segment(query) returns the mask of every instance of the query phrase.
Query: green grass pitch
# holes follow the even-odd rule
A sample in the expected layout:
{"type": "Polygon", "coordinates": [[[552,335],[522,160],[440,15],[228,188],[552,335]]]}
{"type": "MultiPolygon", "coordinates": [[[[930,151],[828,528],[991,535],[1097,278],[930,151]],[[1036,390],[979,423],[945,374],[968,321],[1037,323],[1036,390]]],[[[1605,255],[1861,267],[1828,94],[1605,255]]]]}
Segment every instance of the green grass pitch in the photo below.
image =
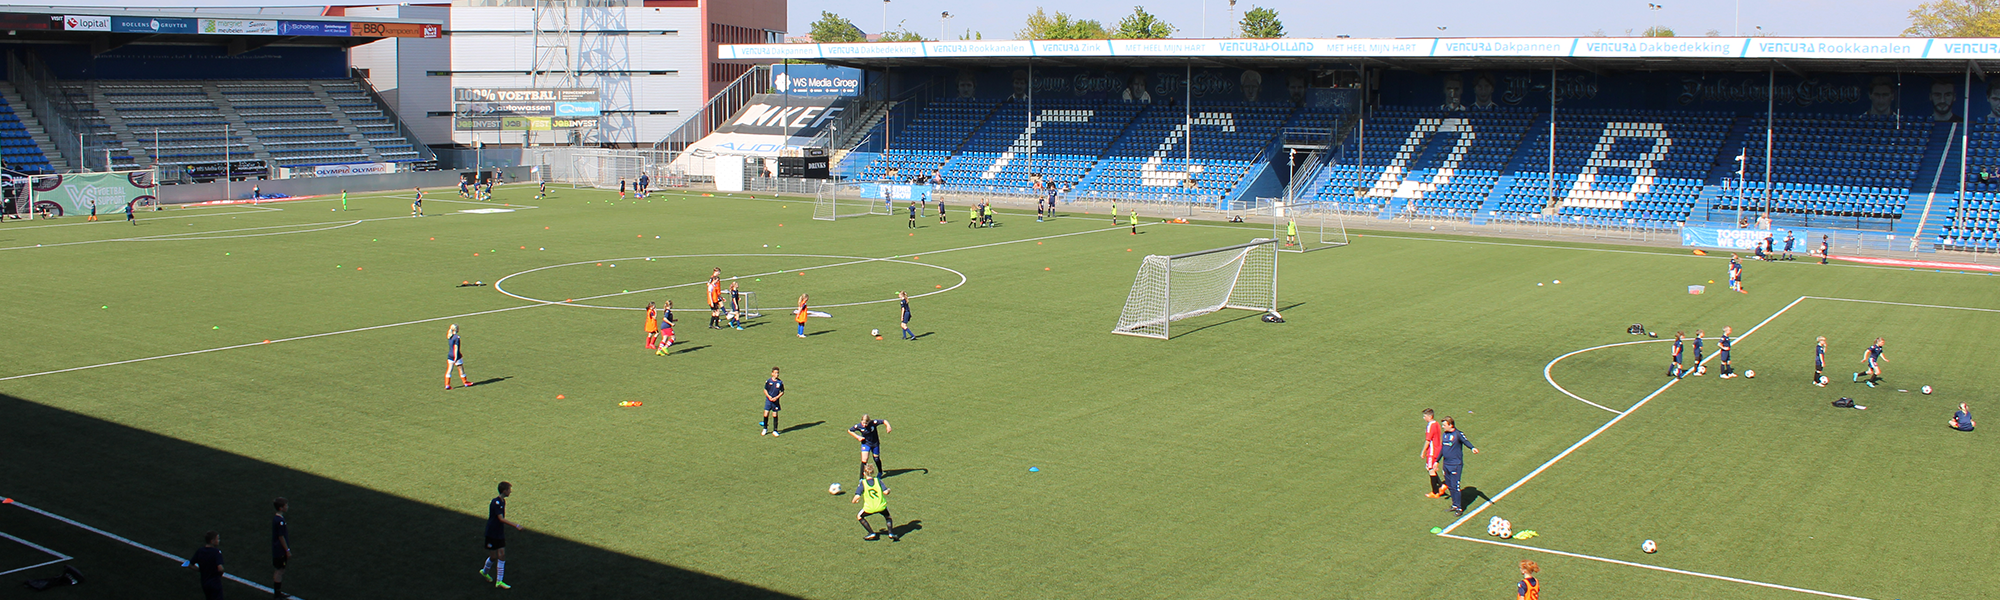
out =
{"type": "MultiPolygon", "coordinates": [[[[285,591],[310,599],[378,597],[1223,598],[1497,598],[1512,593],[1517,560],[1537,560],[1550,598],[1958,598],[2000,585],[2000,577],[1962,560],[2000,533],[1981,513],[1997,463],[1985,434],[1946,430],[1955,405],[2000,397],[1996,276],[1792,262],[1747,264],[1748,294],[1685,288],[1723,279],[1725,258],[1662,249],[1361,232],[1350,247],[1279,257],[1281,325],[1235,310],[1178,322],[1168,342],[1110,334],[1141,258],[1243,243],[1268,227],[1150,223],[1137,236],[1097,215],[1071,214],[1044,224],[1014,212],[990,230],[892,216],[814,222],[810,199],[663,193],[635,202],[601,191],[563,189],[544,201],[516,186],[488,205],[433,193],[420,220],[402,195],[300,201],[145,212],[138,224],[65,220],[0,223],[7,317],[0,320],[0,495],[184,557],[217,529],[234,575],[267,583],[269,500],[289,496],[295,555],[285,591]],[[1511,546],[1430,534],[1453,521],[1444,501],[1423,498],[1420,409],[1455,417],[1483,453],[1469,457],[1464,484],[1499,501],[1449,533],[1511,546]],[[829,497],[827,484],[854,485],[859,451],[844,430],[866,412],[893,422],[883,457],[903,542],[863,542],[847,497],[829,497]],[[1686,378],[1666,389],[1667,337],[1730,326],[1741,339],[1734,362],[1757,379],[1686,378]],[[477,576],[484,505],[501,479],[516,484],[510,516],[528,528],[509,541],[511,591],[495,592],[477,576]],[[715,266],[756,294],[766,316],[744,331],[708,330],[700,283],[715,266]],[[635,306],[673,300],[681,343],[665,358],[643,346],[635,306]],[[761,382],[774,365],[789,384],[780,438],[758,436],[761,382]],[[461,327],[473,388],[444,391],[439,371],[447,324],[461,327]],[[1889,339],[1883,387],[1848,383],[1862,348],[1876,335],[1889,339]],[[799,339],[784,311],[803,292],[824,312],[799,339]],[[1809,385],[1814,336],[1830,338],[1829,387],[1809,385]],[[911,292],[917,342],[896,339],[896,291],[911,292]],[[1542,535],[1527,541],[1486,537],[1485,520],[1495,514],[1542,535]],[[1559,355],[1638,339],[1623,331],[1640,321],[1662,339],[1559,355]],[[1829,407],[1847,395],[1868,411],[1829,407]]],[[[18,508],[0,506],[0,530],[74,557],[92,597],[191,597],[195,578],[166,558],[18,508]]],[[[7,547],[0,561],[40,561],[41,554],[7,547]]]]}

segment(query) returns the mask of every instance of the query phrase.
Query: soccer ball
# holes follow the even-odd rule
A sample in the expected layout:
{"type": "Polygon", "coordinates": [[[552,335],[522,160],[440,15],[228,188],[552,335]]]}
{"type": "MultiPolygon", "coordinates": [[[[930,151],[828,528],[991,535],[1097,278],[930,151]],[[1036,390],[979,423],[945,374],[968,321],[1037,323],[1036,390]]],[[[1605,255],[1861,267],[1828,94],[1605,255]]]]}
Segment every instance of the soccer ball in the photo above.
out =
{"type": "Polygon", "coordinates": [[[1828,378],[1822,374],[1818,379],[1818,383],[1823,386],[1829,382],[1828,378]]]}
{"type": "Polygon", "coordinates": [[[1706,370],[1705,365],[1697,365],[1697,367],[1694,374],[1697,376],[1701,376],[1705,374],[1706,370]]]}
{"type": "Polygon", "coordinates": [[[880,335],[879,329],[871,329],[870,335],[874,337],[879,337],[880,335]]]}
{"type": "Polygon", "coordinates": [[[1932,389],[1930,386],[1926,385],[1921,388],[1921,392],[1926,395],[1932,394],[1932,389]]]}
{"type": "Polygon", "coordinates": [[[1745,378],[1754,378],[1755,374],[1754,370],[1746,370],[1744,374],[1745,378]]]}
{"type": "Polygon", "coordinates": [[[1652,540],[1649,539],[1642,542],[1641,547],[1642,551],[1649,554],[1657,552],[1657,544],[1652,540]]]}
{"type": "Polygon", "coordinates": [[[840,483],[834,483],[829,485],[828,492],[831,495],[839,495],[842,491],[840,483]]]}

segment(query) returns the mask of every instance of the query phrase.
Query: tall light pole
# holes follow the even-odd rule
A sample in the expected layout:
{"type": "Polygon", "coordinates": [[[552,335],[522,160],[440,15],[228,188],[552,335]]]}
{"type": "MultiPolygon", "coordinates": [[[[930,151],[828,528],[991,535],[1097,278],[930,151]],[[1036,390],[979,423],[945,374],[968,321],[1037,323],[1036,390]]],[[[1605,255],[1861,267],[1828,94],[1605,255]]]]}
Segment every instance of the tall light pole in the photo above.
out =
{"type": "Polygon", "coordinates": [[[940,41],[947,40],[946,35],[948,31],[947,23],[952,18],[952,14],[948,11],[941,12],[940,23],[940,35],[938,39],[940,41]]]}
{"type": "Polygon", "coordinates": [[[1234,10],[1237,0],[1228,0],[1228,8],[1229,22],[1234,29],[1235,33],[1232,37],[1242,37],[1242,33],[1240,25],[1236,17],[1234,10]]]}
{"type": "Polygon", "coordinates": [[[1649,10],[1653,15],[1651,27],[1655,28],[1659,28],[1657,13],[1664,8],[1663,5],[1648,3],[1649,10]]]}
{"type": "Polygon", "coordinates": [[[890,0],[883,0],[882,24],[879,35],[886,37],[887,31],[887,27],[888,9],[890,0]]]}

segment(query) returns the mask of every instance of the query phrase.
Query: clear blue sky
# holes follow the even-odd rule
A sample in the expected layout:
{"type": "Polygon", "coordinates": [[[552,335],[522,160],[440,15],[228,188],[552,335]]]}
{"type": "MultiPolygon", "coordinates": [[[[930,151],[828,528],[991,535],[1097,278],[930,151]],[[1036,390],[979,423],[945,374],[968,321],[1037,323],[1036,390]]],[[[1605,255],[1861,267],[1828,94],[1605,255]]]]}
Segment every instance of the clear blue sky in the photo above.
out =
{"type": "MultiPolygon", "coordinates": [[[[1751,36],[1760,25],[1769,36],[1897,36],[1908,24],[1908,13],[1920,0],[1661,0],[1662,10],[1650,10],[1646,0],[1568,0],[1510,1],[1424,0],[1413,2],[1336,2],[1328,0],[1244,0],[1235,7],[1238,15],[1255,5],[1276,9],[1291,37],[1583,36],[1599,30],[1608,35],[1623,35],[1628,28],[1637,33],[1654,24],[1666,25],[1682,36],[1701,35],[1712,29],[1731,36],[1738,28],[1737,11],[1740,5],[1740,31],[1751,36]]],[[[1205,12],[1208,37],[1224,37],[1231,29],[1228,0],[1158,0],[1150,2],[1061,2],[969,0],[893,0],[886,4],[889,29],[902,26],[932,38],[939,37],[941,11],[955,15],[947,24],[953,38],[968,29],[983,32],[988,39],[1010,39],[1037,5],[1100,21],[1110,28],[1137,4],[1179,28],[1178,37],[1202,37],[1205,12]]],[[[841,14],[872,34],[882,29],[885,4],[879,0],[790,0],[790,34],[803,35],[823,10],[841,14]]],[[[263,0],[196,0],[192,1],[72,0],[61,4],[77,6],[264,6],[304,4],[263,0]]],[[[332,0],[332,4],[381,4],[354,0],[332,0]]]]}
{"type": "MultiPolygon", "coordinates": [[[[1434,0],[1411,2],[1337,2],[1326,0],[1243,0],[1236,5],[1237,17],[1254,5],[1277,9],[1290,37],[1431,37],[1584,36],[1601,29],[1607,35],[1623,35],[1628,28],[1637,33],[1656,23],[1668,26],[1682,36],[1701,35],[1711,29],[1730,36],[1737,26],[1736,9],[1741,6],[1741,32],[1751,36],[1759,25],[1771,36],[1897,36],[1908,24],[1908,11],[1920,4],[1919,0],[1659,0],[1662,10],[1649,10],[1647,0],[1565,0],[1513,1],[1434,0]]],[[[939,36],[941,11],[954,14],[948,25],[953,40],[967,29],[983,32],[988,39],[1010,39],[1038,4],[1053,13],[1057,9],[1113,27],[1137,5],[1179,28],[1176,37],[1202,37],[1204,6],[1208,37],[1224,37],[1231,29],[1228,0],[1156,0],[1148,2],[1062,2],[967,0],[893,0],[887,4],[888,28],[897,30],[899,22],[931,39],[939,36]]],[[[872,34],[882,29],[884,3],[879,0],[791,0],[790,28],[793,35],[805,34],[822,10],[838,13],[872,34]]]]}

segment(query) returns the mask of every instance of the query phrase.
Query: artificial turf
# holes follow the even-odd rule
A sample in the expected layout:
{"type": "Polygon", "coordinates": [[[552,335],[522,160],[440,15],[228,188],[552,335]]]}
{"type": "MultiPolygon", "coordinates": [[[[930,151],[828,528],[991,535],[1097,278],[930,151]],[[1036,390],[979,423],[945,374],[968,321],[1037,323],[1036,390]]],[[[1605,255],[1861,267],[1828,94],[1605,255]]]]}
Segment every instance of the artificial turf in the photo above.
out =
{"type": "MultiPolygon", "coordinates": [[[[1749,294],[1685,288],[1721,278],[1724,259],[1661,249],[1369,233],[1360,219],[1352,246],[1279,257],[1281,325],[1235,310],[1178,322],[1167,342],[1110,334],[1141,257],[1230,245],[1269,233],[1268,226],[1146,224],[1136,236],[1091,214],[1040,222],[1012,213],[987,230],[895,216],[813,221],[811,199],[661,193],[646,201],[568,188],[540,201],[522,187],[501,190],[491,205],[430,196],[426,218],[408,218],[407,196],[315,200],[146,212],[138,224],[47,221],[0,223],[1,273],[15,318],[0,321],[7,357],[0,365],[0,495],[184,556],[209,528],[222,532],[232,574],[267,582],[269,500],[290,497],[294,558],[285,591],[305,597],[856,597],[923,598],[1498,597],[1512,592],[1515,560],[1538,560],[1551,598],[1804,598],[1799,592],[1430,535],[1453,520],[1443,501],[1423,498],[1420,409],[1454,417],[1483,453],[1468,458],[1465,484],[1490,499],[1618,415],[1557,392],[1543,372],[1579,397],[1618,410],[1652,399],[1452,533],[1482,539],[1491,514],[1542,536],[1508,543],[1865,598],[1955,598],[2000,582],[1962,559],[2000,531],[1979,512],[1995,462],[1983,435],[1946,430],[1951,409],[2000,392],[1991,359],[2000,313],[1819,299],[1802,296],[1998,309],[1993,276],[1790,262],[1748,265],[1749,294]],[[827,496],[829,482],[853,488],[859,451],[845,430],[865,412],[894,424],[883,445],[890,504],[905,539],[864,543],[846,496],[827,496]],[[1736,327],[1736,368],[1757,370],[1756,380],[1690,377],[1667,389],[1665,342],[1572,351],[1629,341],[1633,321],[1660,333],[1736,327]],[[484,507],[499,480],[515,483],[510,516],[528,528],[509,540],[509,591],[493,591],[477,574],[484,507]],[[744,331],[707,329],[700,284],[715,266],[755,293],[766,315],[744,331]],[[665,358],[643,348],[639,312],[560,304],[629,308],[672,299],[681,343],[665,358]],[[757,436],[762,380],[777,365],[788,384],[781,439],[757,436]],[[439,372],[446,324],[460,326],[473,388],[444,391],[439,372]],[[1861,348],[1876,335],[1890,339],[1883,387],[1847,383],[1861,348]],[[802,292],[832,317],[811,320],[801,340],[785,313],[802,292]],[[1808,384],[1816,335],[1831,339],[1829,387],[1808,384]],[[919,341],[897,340],[895,291],[911,295],[919,341]],[[1867,411],[1830,408],[1838,396],[1854,397],[1867,411]]],[[[0,506],[0,529],[73,556],[97,595],[187,597],[195,578],[170,561],[24,511],[0,506]]]]}

